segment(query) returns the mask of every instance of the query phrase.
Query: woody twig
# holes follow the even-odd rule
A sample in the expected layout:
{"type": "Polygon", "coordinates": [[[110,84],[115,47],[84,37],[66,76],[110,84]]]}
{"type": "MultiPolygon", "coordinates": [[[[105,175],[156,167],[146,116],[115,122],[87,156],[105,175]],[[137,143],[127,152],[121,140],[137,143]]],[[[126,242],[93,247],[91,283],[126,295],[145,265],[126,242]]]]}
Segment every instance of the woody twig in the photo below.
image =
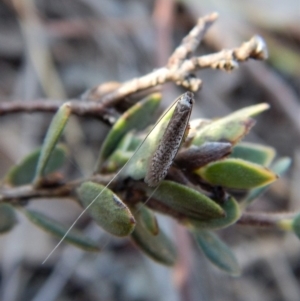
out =
{"type": "MultiPolygon", "coordinates": [[[[263,39],[259,36],[255,36],[248,41],[236,48],[225,50],[219,52],[198,57],[192,56],[210,27],[215,21],[218,15],[214,13],[199,19],[196,25],[182,41],[170,57],[168,62],[165,66],[138,78],[133,79],[123,83],[115,83],[107,88],[107,83],[99,85],[84,93],[84,98],[86,101],[76,99],[71,101],[72,113],[76,115],[97,117],[107,123],[113,124],[116,117],[113,111],[109,109],[127,97],[129,97],[138,92],[141,92],[168,82],[173,82],[193,92],[198,91],[201,87],[202,83],[201,79],[195,76],[195,72],[209,68],[230,71],[238,67],[239,62],[243,62],[249,59],[263,60],[267,58],[267,50],[263,39]]],[[[25,101],[8,101],[0,102],[0,116],[8,114],[24,112],[55,112],[65,100],[46,101],[41,99],[24,102],[25,101]]]]}

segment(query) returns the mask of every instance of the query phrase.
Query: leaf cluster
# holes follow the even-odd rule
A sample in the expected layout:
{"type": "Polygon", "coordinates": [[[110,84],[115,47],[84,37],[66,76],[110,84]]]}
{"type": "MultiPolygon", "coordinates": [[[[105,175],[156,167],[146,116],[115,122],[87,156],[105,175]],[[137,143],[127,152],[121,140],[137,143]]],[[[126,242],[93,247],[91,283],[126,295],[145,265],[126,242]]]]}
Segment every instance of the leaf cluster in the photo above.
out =
{"type": "MultiPolygon", "coordinates": [[[[156,261],[168,265],[174,265],[177,258],[176,246],[160,227],[155,213],[160,212],[174,218],[189,229],[206,257],[217,266],[232,275],[237,275],[241,272],[232,251],[218,237],[213,231],[217,229],[225,228],[237,222],[247,207],[256,199],[283,173],[288,169],[290,162],[289,158],[280,158],[275,161],[276,152],[272,147],[251,143],[241,142],[255,124],[253,117],[269,108],[267,104],[260,104],[242,109],[222,118],[211,120],[196,119],[191,121],[189,131],[174,160],[166,178],[155,188],[148,187],[144,181],[152,154],[161,142],[162,136],[172,116],[174,106],[167,110],[151,130],[148,126],[156,112],[161,100],[161,94],[152,94],[134,105],[123,114],[112,127],[100,149],[94,172],[95,175],[118,174],[108,188],[104,183],[95,182],[91,179],[75,186],[73,192],[73,197],[77,199],[93,220],[102,228],[111,234],[119,237],[130,236],[139,248],[156,261]]],[[[35,189],[46,189],[50,179],[64,165],[68,150],[57,143],[65,127],[71,112],[68,103],[64,103],[55,115],[50,125],[42,147],[27,156],[18,164],[12,167],[4,180],[5,186],[16,187],[30,185],[35,189]]],[[[17,223],[15,209],[19,209],[35,225],[59,238],[63,238],[68,228],[38,212],[30,210],[16,202],[7,203],[4,199],[0,206],[0,232],[4,233],[12,229],[17,223]]],[[[72,229],[66,236],[66,241],[89,251],[99,251],[98,243],[86,237],[82,232],[72,229]]],[[[299,216],[291,220],[279,222],[277,226],[294,231],[299,236],[299,216]]],[[[62,185],[60,176],[60,182],[52,185],[62,185]]],[[[64,184],[69,182],[64,178],[64,184]]]]}

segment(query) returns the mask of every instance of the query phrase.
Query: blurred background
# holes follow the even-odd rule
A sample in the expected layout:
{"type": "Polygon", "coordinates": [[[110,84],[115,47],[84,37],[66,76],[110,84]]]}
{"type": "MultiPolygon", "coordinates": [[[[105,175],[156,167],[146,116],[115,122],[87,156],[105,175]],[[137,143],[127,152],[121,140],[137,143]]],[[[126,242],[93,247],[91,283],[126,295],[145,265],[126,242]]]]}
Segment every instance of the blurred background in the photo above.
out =
{"type": "MultiPolygon", "coordinates": [[[[123,0],[2,0],[0,4],[0,101],[15,100],[29,101],[44,98],[63,100],[79,97],[83,92],[100,83],[111,81],[123,81],[143,75],[166,63],[170,54],[194,25],[198,17],[214,11],[219,12],[219,19],[212,27],[198,51],[199,55],[234,47],[258,34],[265,38],[269,51],[268,62],[251,61],[241,64],[239,69],[231,73],[213,70],[204,70],[197,74],[203,81],[203,89],[196,94],[196,103],[193,116],[210,118],[224,115],[242,107],[262,102],[269,102],[272,108],[257,118],[257,123],[247,139],[276,147],[279,156],[289,156],[294,160],[290,172],[274,184],[269,192],[252,205],[250,210],[272,212],[300,210],[300,108],[299,104],[300,84],[300,5],[298,0],[241,1],[237,0],[188,0],[184,1],[160,0],[153,1],[123,0]]],[[[174,269],[165,268],[153,262],[138,251],[129,240],[112,238],[91,224],[85,230],[106,246],[101,254],[90,254],[63,244],[45,264],[40,265],[57,241],[30,224],[20,216],[18,226],[6,235],[0,236],[0,301],[91,301],[128,301],[173,300],[202,301],[298,301],[300,297],[300,243],[294,235],[277,231],[233,226],[219,233],[232,248],[242,268],[242,277],[233,278],[219,271],[207,261],[184,230],[169,218],[159,216],[160,224],[170,233],[179,248],[180,261],[174,269]]],[[[47,113],[23,114],[0,116],[0,178],[4,176],[8,169],[25,155],[41,144],[53,114],[47,113]]],[[[64,171],[69,179],[91,174],[101,142],[109,128],[95,119],[71,117],[63,139],[70,149],[68,164],[64,171]]],[[[32,201],[29,206],[70,225],[82,210],[71,200],[39,200],[32,201]]],[[[164,102],[166,106],[183,92],[172,83],[163,86],[164,102]]],[[[87,226],[87,220],[82,219],[81,226],[87,226]]]]}

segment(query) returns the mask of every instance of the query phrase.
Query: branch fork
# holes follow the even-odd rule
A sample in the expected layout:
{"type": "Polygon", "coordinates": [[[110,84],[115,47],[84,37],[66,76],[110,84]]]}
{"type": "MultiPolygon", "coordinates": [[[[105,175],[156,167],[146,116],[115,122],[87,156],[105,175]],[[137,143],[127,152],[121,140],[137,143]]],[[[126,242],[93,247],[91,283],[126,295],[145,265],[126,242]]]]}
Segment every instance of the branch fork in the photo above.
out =
{"type": "MultiPolygon", "coordinates": [[[[236,48],[224,50],[219,52],[198,57],[192,56],[201,42],[207,31],[218,18],[218,13],[213,13],[199,18],[196,25],[182,41],[180,45],[176,48],[165,66],[155,70],[143,76],[121,83],[114,82],[101,84],[85,92],[82,97],[82,101],[76,100],[70,101],[72,112],[73,114],[83,116],[93,116],[99,118],[106,123],[113,124],[116,118],[116,116],[111,108],[124,99],[130,97],[139,92],[144,93],[145,91],[168,82],[172,82],[193,92],[198,91],[202,85],[202,80],[194,75],[197,71],[208,68],[230,71],[238,68],[239,62],[243,62],[249,59],[264,60],[268,57],[266,44],[260,36],[254,36],[248,41],[236,48]]],[[[0,116],[8,114],[24,112],[56,112],[63,102],[63,100],[47,101],[41,99],[26,102],[22,101],[14,101],[0,102],[0,116]]]]}

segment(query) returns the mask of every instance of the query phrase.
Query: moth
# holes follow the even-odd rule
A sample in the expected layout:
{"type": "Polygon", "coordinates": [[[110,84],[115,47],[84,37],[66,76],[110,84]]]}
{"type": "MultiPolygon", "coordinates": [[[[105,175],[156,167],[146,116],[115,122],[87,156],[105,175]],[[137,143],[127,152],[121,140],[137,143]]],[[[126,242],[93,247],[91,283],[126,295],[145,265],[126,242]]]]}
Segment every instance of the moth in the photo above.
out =
{"type": "MultiPolygon", "coordinates": [[[[157,148],[155,150],[152,156],[150,156],[148,167],[144,181],[150,186],[153,187],[158,186],[160,182],[164,179],[179,149],[184,137],[188,124],[194,101],[194,96],[192,92],[187,92],[178,97],[178,98],[175,102],[176,107],[157,148]]],[[[102,190],[81,213],[72,224],[58,243],[42,263],[43,265],[63,241],[89,207],[91,207],[98,197],[102,194],[103,190],[102,190]]],[[[128,163],[134,159],[135,155],[139,150],[149,135],[161,119],[160,119],[148,134],[129,160],[125,164],[109,182],[105,188],[107,188],[118,175],[120,175],[128,163]]]]}
{"type": "Polygon", "coordinates": [[[179,97],[173,114],[170,120],[159,144],[152,157],[150,157],[148,169],[144,180],[149,186],[154,187],[158,185],[166,176],[170,167],[173,162],[183,140],[189,121],[194,102],[194,96],[192,92],[186,92],[179,97]]]}

